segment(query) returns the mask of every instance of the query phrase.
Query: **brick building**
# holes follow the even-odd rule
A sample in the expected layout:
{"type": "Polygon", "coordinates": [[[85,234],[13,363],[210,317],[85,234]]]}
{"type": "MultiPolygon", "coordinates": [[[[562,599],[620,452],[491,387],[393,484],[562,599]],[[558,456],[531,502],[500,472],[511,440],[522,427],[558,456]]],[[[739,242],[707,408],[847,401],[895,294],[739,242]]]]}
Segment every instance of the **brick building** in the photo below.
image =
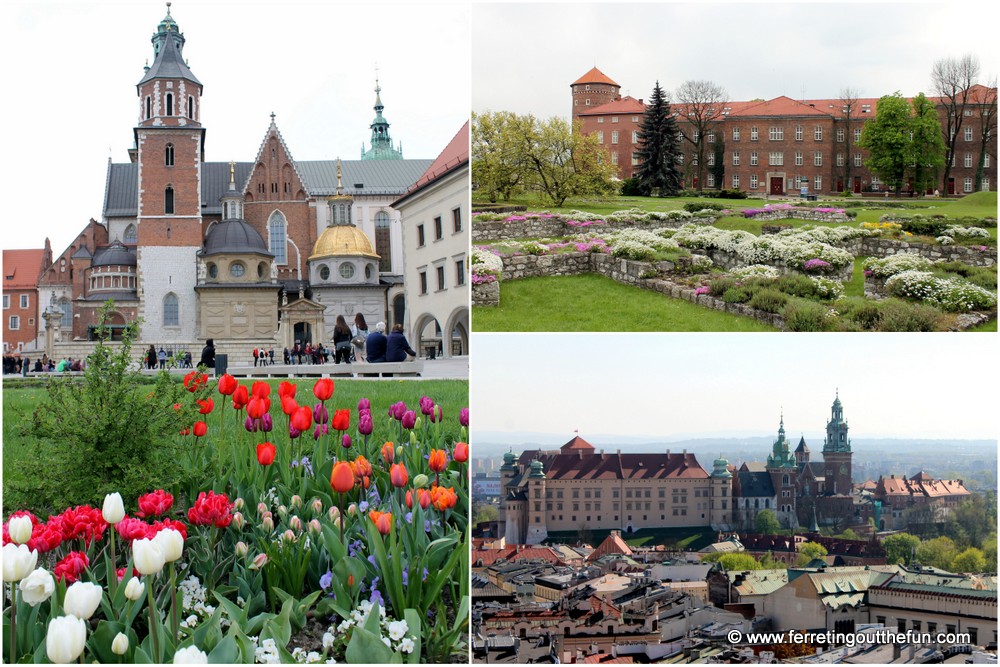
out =
{"type": "MultiPolygon", "coordinates": [[[[252,139],[253,161],[206,161],[202,116],[204,87],[183,56],[184,36],[169,9],[151,39],[154,55],[137,84],[137,120],[128,162],[108,164],[102,220],[90,222],[67,249],[47,264],[38,283],[39,309],[63,313],[55,322],[55,343],[74,345],[73,355],[82,354],[82,343],[93,338],[98,309],[110,297],[116,301],[112,324],[117,329],[137,317],[142,318],[141,341],[174,350],[200,350],[206,338],[214,338],[218,350],[246,358],[255,346],[280,348],[307,342],[329,344],[333,322],[338,314],[352,321],[361,312],[369,323],[410,324],[405,288],[401,216],[392,204],[426,172],[433,159],[405,159],[391,137],[377,80],[369,149],[363,143],[359,160],[295,161],[272,113],[259,145],[252,139]]],[[[43,327],[36,332],[39,348],[46,342],[43,327]]],[[[418,331],[407,331],[410,340],[419,339],[418,331]]]]}
{"type": "MultiPolygon", "coordinates": [[[[741,189],[754,196],[799,194],[804,187],[809,193],[834,194],[847,190],[856,193],[885,191],[885,186],[862,165],[868,153],[856,146],[864,124],[875,117],[878,98],[858,99],[849,110],[842,99],[796,100],[783,96],[768,100],[726,101],[706,139],[703,188],[741,189]],[[708,168],[714,165],[714,143],[724,141],[724,181],[718,184],[708,168]]],[[[596,133],[623,179],[632,177],[637,163],[638,135],[645,107],[642,100],[620,95],[620,85],[595,67],[571,85],[572,117],[586,134],[596,133]]],[[[967,108],[948,183],[940,188],[941,194],[958,195],[976,191],[974,179],[979,164],[984,121],[979,109],[987,102],[996,99],[996,90],[977,85],[969,90],[970,108],[967,108]]],[[[996,191],[996,113],[989,120],[993,137],[984,157],[985,174],[980,189],[996,191]]],[[[698,188],[697,165],[692,143],[682,139],[684,187],[698,188]]],[[[693,138],[693,129],[679,104],[670,105],[683,134],[693,138]]],[[[933,98],[943,127],[948,113],[942,98],[933,98]]]]}
{"type": "Polygon", "coordinates": [[[4,277],[2,294],[3,326],[3,354],[17,353],[34,340],[39,315],[37,287],[38,279],[47,256],[51,262],[51,249],[46,239],[46,247],[41,249],[4,249],[2,255],[4,277]]]}

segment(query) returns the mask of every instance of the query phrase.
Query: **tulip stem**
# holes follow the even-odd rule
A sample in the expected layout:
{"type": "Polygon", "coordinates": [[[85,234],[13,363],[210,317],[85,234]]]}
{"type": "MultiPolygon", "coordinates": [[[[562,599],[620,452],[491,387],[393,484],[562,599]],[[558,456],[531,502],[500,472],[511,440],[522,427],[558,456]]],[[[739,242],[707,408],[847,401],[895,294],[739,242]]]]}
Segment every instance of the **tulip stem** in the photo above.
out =
{"type": "Polygon", "coordinates": [[[340,528],[340,535],[342,544],[346,544],[344,542],[344,511],[343,507],[344,503],[343,492],[339,496],[339,504],[340,514],[339,518],[340,528]]]}
{"type": "Polygon", "coordinates": [[[150,622],[149,629],[153,654],[151,657],[155,663],[161,662],[158,644],[158,639],[156,629],[155,616],[156,612],[155,607],[155,601],[153,593],[153,575],[148,575],[147,580],[148,605],[150,622]]]}
{"type": "Polygon", "coordinates": [[[171,604],[171,610],[172,632],[174,641],[177,641],[179,634],[179,621],[177,603],[177,593],[175,567],[174,562],[170,562],[170,572],[171,594],[172,599],[171,604]]]}
{"type": "Polygon", "coordinates": [[[114,599],[115,591],[117,585],[116,566],[115,535],[115,526],[111,524],[109,532],[111,562],[112,574],[114,575],[109,577],[110,589],[110,596],[112,600],[114,599]]]}
{"type": "Polygon", "coordinates": [[[12,605],[11,610],[11,621],[10,625],[11,629],[10,657],[9,664],[15,664],[17,655],[16,650],[16,627],[17,605],[17,590],[16,583],[12,581],[10,584],[11,588],[12,605]]]}

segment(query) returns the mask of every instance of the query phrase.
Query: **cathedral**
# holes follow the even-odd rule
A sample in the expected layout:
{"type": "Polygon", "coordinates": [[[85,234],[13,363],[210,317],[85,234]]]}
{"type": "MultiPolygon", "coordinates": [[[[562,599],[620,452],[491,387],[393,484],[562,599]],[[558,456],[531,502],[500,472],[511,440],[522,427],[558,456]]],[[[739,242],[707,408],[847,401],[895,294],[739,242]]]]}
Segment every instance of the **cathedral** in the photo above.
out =
{"type": "Polygon", "coordinates": [[[430,337],[447,357],[454,350],[467,354],[468,313],[465,281],[449,283],[459,308],[436,319],[411,310],[404,278],[404,222],[394,204],[428,173],[433,159],[406,159],[391,137],[377,78],[370,143],[356,160],[296,161],[282,136],[273,112],[252,162],[208,162],[205,158],[206,127],[201,124],[204,87],[183,56],[185,36],[168,9],[152,37],[152,61],[138,78],[134,144],[127,163],[108,163],[102,220],[92,220],[65,251],[55,258],[47,242],[38,287],[40,312],[39,347],[84,353],[95,332],[101,306],[113,298],[112,335],[116,337],[127,322],[141,319],[141,344],[197,352],[208,338],[214,339],[218,351],[245,358],[253,347],[290,348],[297,343],[329,344],[336,317],[342,314],[350,324],[360,312],[372,329],[378,321],[402,324],[415,348],[430,337]],[[410,330],[416,321],[436,323],[425,331],[410,330]]]}

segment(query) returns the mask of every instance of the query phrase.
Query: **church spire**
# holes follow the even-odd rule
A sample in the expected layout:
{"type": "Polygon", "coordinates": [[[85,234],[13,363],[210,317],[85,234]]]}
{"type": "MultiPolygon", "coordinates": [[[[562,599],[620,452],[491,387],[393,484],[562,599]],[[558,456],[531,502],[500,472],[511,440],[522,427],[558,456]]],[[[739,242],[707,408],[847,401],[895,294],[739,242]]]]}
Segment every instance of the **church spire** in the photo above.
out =
{"type": "Polygon", "coordinates": [[[402,152],[401,148],[395,150],[389,131],[390,124],[382,114],[384,107],[380,97],[381,87],[376,70],[375,89],[376,97],[374,106],[375,118],[370,126],[371,132],[371,150],[365,151],[362,144],[361,160],[402,160],[402,152]]]}

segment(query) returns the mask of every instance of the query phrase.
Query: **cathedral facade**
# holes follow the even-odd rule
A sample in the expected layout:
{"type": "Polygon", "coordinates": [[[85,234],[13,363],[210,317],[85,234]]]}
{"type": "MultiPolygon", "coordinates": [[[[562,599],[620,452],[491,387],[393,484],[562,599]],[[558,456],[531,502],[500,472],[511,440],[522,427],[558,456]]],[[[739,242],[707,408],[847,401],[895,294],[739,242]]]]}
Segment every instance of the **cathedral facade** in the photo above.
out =
{"type": "MultiPolygon", "coordinates": [[[[297,161],[272,115],[251,162],[207,162],[205,156],[206,128],[201,124],[204,87],[183,57],[185,38],[169,9],[152,37],[153,58],[137,83],[137,118],[129,162],[108,164],[102,220],[92,220],[59,257],[48,254],[38,285],[40,308],[54,333],[40,326],[39,348],[52,339],[65,348],[93,340],[101,305],[113,298],[112,333],[140,317],[142,344],[198,351],[208,338],[213,338],[219,351],[246,356],[253,347],[291,348],[296,342],[329,345],[333,324],[339,314],[352,323],[360,312],[372,329],[377,321],[403,325],[412,341],[422,333],[412,330],[404,283],[403,223],[399,211],[392,206],[431,167],[432,159],[404,159],[401,147],[393,144],[377,80],[370,144],[357,160],[297,161]]],[[[462,336],[458,349],[467,350],[467,320],[459,327],[439,326],[441,337],[462,336]]]]}

